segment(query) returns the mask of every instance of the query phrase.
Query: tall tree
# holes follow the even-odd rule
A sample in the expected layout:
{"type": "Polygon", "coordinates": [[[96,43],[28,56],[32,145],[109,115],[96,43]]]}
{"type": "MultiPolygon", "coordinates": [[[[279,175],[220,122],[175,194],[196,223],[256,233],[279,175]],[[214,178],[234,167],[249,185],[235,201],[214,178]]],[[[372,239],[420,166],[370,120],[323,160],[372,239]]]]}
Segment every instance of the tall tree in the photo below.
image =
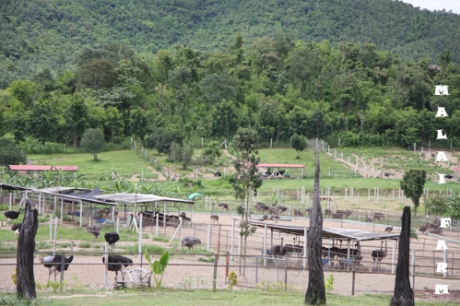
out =
{"type": "Polygon", "coordinates": [[[310,227],[308,231],[308,242],[307,249],[309,269],[308,287],[305,296],[305,304],[312,305],[319,305],[326,304],[326,299],[324,278],[322,260],[322,235],[323,221],[322,210],[320,202],[320,183],[319,179],[320,171],[320,162],[319,158],[320,144],[316,138],[315,142],[310,145],[314,150],[315,154],[315,162],[316,166],[315,171],[314,187],[313,206],[310,215],[310,227]]]}
{"type": "MultiPolygon", "coordinates": [[[[233,138],[232,144],[237,153],[238,158],[234,162],[236,172],[230,181],[235,192],[235,198],[240,199],[244,205],[244,212],[242,215],[242,220],[240,223],[240,235],[244,238],[243,243],[243,247],[244,255],[246,255],[247,239],[248,236],[255,232],[255,228],[249,226],[248,220],[249,212],[249,202],[251,195],[255,194],[262,184],[262,180],[257,165],[260,161],[257,149],[258,135],[255,129],[248,128],[239,128],[233,138]]],[[[246,257],[244,257],[244,268],[246,261],[246,257]]],[[[245,274],[245,268],[242,273],[245,274]]]]}
{"type": "Polygon", "coordinates": [[[299,153],[307,148],[307,143],[306,138],[295,133],[291,136],[290,141],[291,147],[295,149],[297,153],[297,159],[300,159],[300,157],[299,153]]]}
{"type": "Polygon", "coordinates": [[[100,129],[87,129],[84,133],[81,142],[81,146],[89,153],[93,155],[93,159],[97,161],[97,153],[101,152],[104,149],[105,145],[105,141],[103,131],[100,129]]]}
{"type": "Polygon", "coordinates": [[[78,143],[78,139],[82,136],[87,126],[88,114],[88,107],[86,106],[82,96],[76,92],[70,99],[70,103],[66,108],[63,114],[66,128],[69,132],[73,140],[73,145],[75,151],[78,143]]]}
{"type": "Polygon", "coordinates": [[[416,210],[420,203],[420,197],[422,196],[425,183],[426,183],[426,170],[413,170],[415,169],[407,171],[404,175],[403,178],[400,182],[401,189],[403,189],[406,197],[411,199],[414,204],[414,211],[416,215],[416,210]]]}
{"type": "Polygon", "coordinates": [[[36,138],[39,142],[44,144],[47,140],[48,141],[54,140],[55,136],[56,128],[58,124],[58,121],[53,109],[48,101],[37,101],[33,106],[29,119],[27,122],[27,127],[28,133],[36,138]]]}
{"type": "Polygon", "coordinates": [[[110,142],[114,142],[115,141],[115,137],[120,136],[122,136],[124,125],[123,117],[119,110],[115,107],[107,107],[105,110],[107,120],[105,124],[105,129],[110,140],[110,142]]]}
{"type": "Polygon", "coordinates": [[[85,87],[93,88],[93,90],[97,90],[103,88],[109,88],[115,85],[118,76],[114,66],[109,60],[101,59],[95,59],[78,67],[77,78],[78,76],[78,82],[85,87]]]}
{"type": "Polygon", "coordinates": [[[129,127],[132,134],[133,135],[137,136],[143,141],[147,131],[147,116],[145,115],[145,111],[143,110],[139,107],[135,108],[137,109],[131,110],[129,121],[129,127]]]}

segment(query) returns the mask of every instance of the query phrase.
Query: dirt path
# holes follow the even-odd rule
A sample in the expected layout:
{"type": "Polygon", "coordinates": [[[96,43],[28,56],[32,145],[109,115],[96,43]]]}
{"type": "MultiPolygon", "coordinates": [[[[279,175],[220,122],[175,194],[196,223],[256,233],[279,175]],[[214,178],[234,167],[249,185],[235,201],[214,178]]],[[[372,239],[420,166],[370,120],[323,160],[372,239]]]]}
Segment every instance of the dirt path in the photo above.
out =
{"type": "Polygon", "coordinates": [[[231,158],[233,159],[231,160],[236,160],[237,158],[231,154],[229,153],[227,149],[224,149],[223,151],[225,155],[226,155],[231,158]]]}
{"type": "MultiPolygon", "coordinates": [[[[151,171],[152,174],[155,174],[159,177],[156,179],[146,179],[144,178],[145,181],[149,181],[153,182],[158,181],[165,181],[167,180],[162,173],[150,166],[148,166],[147,169],[151,171]]],[[[138,182],[140,181],[139,175],[138,174],[134,174],[130,179],[131,181],[138,182]]]]}

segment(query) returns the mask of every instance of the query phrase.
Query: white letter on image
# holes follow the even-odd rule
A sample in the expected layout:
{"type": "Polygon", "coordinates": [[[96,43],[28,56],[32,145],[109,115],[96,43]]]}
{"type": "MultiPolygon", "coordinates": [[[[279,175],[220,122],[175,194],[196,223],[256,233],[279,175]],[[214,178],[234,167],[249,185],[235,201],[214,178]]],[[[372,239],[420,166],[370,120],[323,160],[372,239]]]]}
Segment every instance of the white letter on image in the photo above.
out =
{"type": "Polygon", "coordinates": [[[441,262],[439,263],[437,263],[437,268],[436,272],[438,272],[442,273],[447,272],[447,263],[441,262]]]}
{"type": "Polygon", "coordinates": [[[443,161],[448,161],[448,160],[446,156],[444,151],[439,151],[437,157],[436,162],[443,161]]]}
{"type": "Polygon", "coordinates": [[[435,294],[449,294],[448,289],[448,285],[444,285],[438,284],[440,285],[435,285],[435,294]]]}
{"type": "Polygon", "coordinates": [[[436,85],[435,88],[435,94],[433,95],[449,95],[448,91],[448,87],[450,86],[442,85],[436,85]]]}
{"type": "Polygon", "coordinates": [[[438,107],[438,109],[437,113],[435,117],[447,117],[448,115],[445,110],[445,107],[438,107]]]}
{"type": "Polygon", "coordinates": [[[447,139],[446,133],[445,135],[442,135],[442,131],[444,130],[440,129],[442,130],[437,130],[437,139],[447,139]]]}
{"type": "Polygon", "coordinates": [[[445,228],[450,227],[451,219],[452,218],[440,218],[441,224],[440,223],[440,228],[445,228]]]}
{"type": "Polygon", "coordinates": [[[446,183],[444,179],[444,176],[447,174],[439,174],[440,177],[439,184],[445,184],[446,183]]]}
{"type": "Polygon", "coordinates": [[[438,240],[437,246],[435,250],[443,250],[448,249],[446,243],[446,241],[444,240],[438,240]]]}

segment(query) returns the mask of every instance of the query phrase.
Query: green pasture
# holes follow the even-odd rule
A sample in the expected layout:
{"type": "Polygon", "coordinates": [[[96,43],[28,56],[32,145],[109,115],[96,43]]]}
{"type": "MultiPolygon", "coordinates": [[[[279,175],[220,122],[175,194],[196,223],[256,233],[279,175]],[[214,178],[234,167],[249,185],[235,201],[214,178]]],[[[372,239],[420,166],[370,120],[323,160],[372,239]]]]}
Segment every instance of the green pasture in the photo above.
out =
{"type": "Polygon", "coordinates": [[[150,176],[151,171],[146,167],[150,166],[149,162],[131,150],[121,150],[98,153],[98,160],[93,160],[92,155],[86,153],[66,154],[38,155],[30,155],[29,158],[32,163],[39,165],[69,165],[78,166],[78,175],[84,175],[83,179],[94,180],[106,180],[112,178],[112,171],[116,172],[119,176],[129,180],[133,175],[137,175],[141,176],[143,170],[145,175],[150,176]]]}
{"type": "MultiPolygon", "coordinates": [[[[217,290],[216,292],[202,289],[198,290],[160,289],[149,289],[139,290],[127,289],[123,291],[107,292],[84,290],[85,289],[70,290],[67,293],[57,294],[37,292],[38,298],[34,301],[34,305],[57,305],[61,306],[74,305],[127,305],[133,302],[134,298],[136,306],[149,305],[191,305],[212,306],[217,305],[232,306],[269,305],[273,306],[282,305],[304,305],[304,291],[298,288],[298,289],[285,292],[256,290],[217,290]]],[[[370,305],[377,306],[388,306],[391,299],[391,295],[378,295],[344,296],[333,294],[327,294],[327,305],[332,306],[366,306],[370,305]]],[[[27,305],[26,301],[18,301],[13,294],[0,293],[0,304],[11,305],[27,305]]],[[[442,305],[439,303],[433,302],[417,301],[415,305],[442,305]]],[[[441,303],[448,306],[458,305],[454,303],[441,303]]]]}
{"type": "MultiPolygon", "coordinates": [[[[36,164],[55,165],[75,165],[79,167],[78,180],[82,182],[88,182],[87,186],[96,186],[103,188],[109,186],[112,182],[112,171],[116,172],[125,182],[124,187],[132,185],[129,181],[134,175],[141,179],[143,170],[145,181],[138,183],[139,189],[148,192],[174,192],[172,196],[184,198],[189,194],[195,192],[208,196],[217,201],[235,201],[234,192],[227,178],[223,178],[208,180],[204,178],[202,173],[212,173],[219,170],[223,175],[223,169],[230,166],[232,162],[230,158],[224,154],[216,160],[213,165],[201,168],[198,180],[187,178],[187,174],[195,173],[193,168],[183,169],[181,165],[167,161],[167,156],[157,153],[153,150],[136,151],[132,150],[120,150],[98,154],[98,161],[93,161],[91,154],[72,154],[30,155],[29,159],[36,164]],[[167,175],[172,175],[175,170],[183,178],[178,182],[165,182],[157,183],[149,182],[147,179],[157,177],[146,167],[150,166],[162,171],[167,175]]],[[[308,151],[300,152],[300,158],[297,160],[297,151],[285,147],[284,149],[259,149],[259,156],[262,163],[295,163],[304,165],[305,178],[300,178],[301,169],[285,169],[292,178],[280,179],[265,179],[259,191],[259,197],[261,201],[269,201],[273,199],[276,189],[286,194],[290,193],[292,197],[286,197],[286,201],[294,205],[298,202],[296,198],[292,198],[293,194],[305,187],[306,192],[313,192],[313,186],[314,162],[313,153],[308,151]]],[[[355,198],[358,193],[365,198],[369,189],[373,192],[374,188],[378,187],[381,194],[387,192],[388,197],[392,190],[398,190],[400,181],[396,179],[363,178],[340,162],[324,154],[320,154],[321,177],[320,185],[325,195],[326,187],[330,187],[331,194],[344,195],[344,189],[354,188],[355,198]]],[[[379,158],[385,158],[405,169],[410,169],[414,167],[408,164],[418,155],[410,151],[378,148],[354,148],[344,150],[344,154],[356,154],[360,156],[360,160],[379,158]]],[[[460,190],[460,184],[452,181],[442,185],[428,179],[426,186],[430,191],[438,191],[445,192],[451,189],[454,194],[458,194],[460,190]]],[[[418,168],[429,168],[424,161],[416,164],[418,168]]],[[[387,207],[397,209],[399,204],[387,207]]],[[[199,154],[201,150],[196,150],[194,154],[199,154]]],[[[431,168],[431,173],[437,169],[431,168]]],[[[420,212],[424,209],[421,205],[420,212]]],[[[405,202],[410,203],[407,198],[405,202]]]]}

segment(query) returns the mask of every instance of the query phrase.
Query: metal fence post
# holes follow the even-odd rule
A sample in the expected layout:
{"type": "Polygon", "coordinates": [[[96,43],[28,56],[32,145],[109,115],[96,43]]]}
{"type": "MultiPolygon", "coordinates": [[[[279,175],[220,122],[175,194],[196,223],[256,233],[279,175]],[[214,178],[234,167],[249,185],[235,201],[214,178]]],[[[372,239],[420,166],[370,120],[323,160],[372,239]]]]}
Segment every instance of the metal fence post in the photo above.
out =
{"type": "Polygon", "coordinates": [[[214,257],[214,264],[213,281],[213,292],[216,292],[216,288],[217,274],[217,256],[219,255],[215,254],[214,257]]]}

